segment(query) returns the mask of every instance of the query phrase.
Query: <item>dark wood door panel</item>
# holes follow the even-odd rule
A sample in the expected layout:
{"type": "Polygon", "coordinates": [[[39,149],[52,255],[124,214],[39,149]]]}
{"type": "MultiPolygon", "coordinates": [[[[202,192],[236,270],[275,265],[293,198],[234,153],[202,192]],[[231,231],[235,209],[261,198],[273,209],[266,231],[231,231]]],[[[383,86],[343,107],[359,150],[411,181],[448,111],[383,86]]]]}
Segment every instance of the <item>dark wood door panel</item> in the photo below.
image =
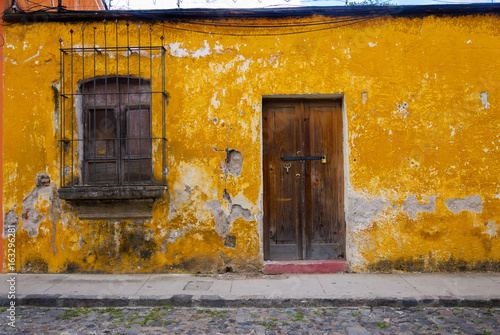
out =
{"type": "Polygon", "coordinates": [[[329,259],[344,256],[344,241],[342,147],[342,126],[341,105],[339,101],[325,100],[266,100],[263,105],[264,211],[264,247],[265,259],[329,259]],[[320,160],[284,161],[280,157],[319,156],[326,156],[326,163],[320,160]]]}

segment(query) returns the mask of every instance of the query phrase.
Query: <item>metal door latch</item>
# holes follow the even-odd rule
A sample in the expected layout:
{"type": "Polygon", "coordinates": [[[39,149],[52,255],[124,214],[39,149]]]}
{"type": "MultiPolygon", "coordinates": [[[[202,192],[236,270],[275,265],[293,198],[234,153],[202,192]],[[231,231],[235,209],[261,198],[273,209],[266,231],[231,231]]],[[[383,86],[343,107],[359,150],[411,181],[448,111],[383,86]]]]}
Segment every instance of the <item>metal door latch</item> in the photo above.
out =
{"type": "Polygon", "coordinates": [[[284,168],[286,168],[287,172],[288,174],[289,172],[289,170],[292,164],[293,163],[283,163],[284,168]]]}

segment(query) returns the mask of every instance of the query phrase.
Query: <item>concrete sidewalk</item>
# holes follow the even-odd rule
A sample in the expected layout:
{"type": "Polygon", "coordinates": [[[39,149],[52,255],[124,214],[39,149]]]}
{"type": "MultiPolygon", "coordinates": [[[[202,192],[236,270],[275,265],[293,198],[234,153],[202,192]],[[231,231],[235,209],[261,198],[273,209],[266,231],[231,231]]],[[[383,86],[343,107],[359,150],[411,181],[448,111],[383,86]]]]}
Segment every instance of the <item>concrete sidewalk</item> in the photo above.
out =
{"type": "MultiPolygon", "coordinates": [[[[157,274],[16,274],[16,286],[17,306],[78,307],[160,306],[241,307],[294,307],[361,306],[359,305],[408,307],[417,306],[468,306],[473,307],[500,306],[500,273],[393,274],[362,274],[342,273],[330,274],[256,275],[233,274],[229,273],[220,275],[157,274]]],[[[8,280],[12,274],[0,274],[0,306],[8,306],[10,300],[6,297],[9,290],[8,280]]]]}

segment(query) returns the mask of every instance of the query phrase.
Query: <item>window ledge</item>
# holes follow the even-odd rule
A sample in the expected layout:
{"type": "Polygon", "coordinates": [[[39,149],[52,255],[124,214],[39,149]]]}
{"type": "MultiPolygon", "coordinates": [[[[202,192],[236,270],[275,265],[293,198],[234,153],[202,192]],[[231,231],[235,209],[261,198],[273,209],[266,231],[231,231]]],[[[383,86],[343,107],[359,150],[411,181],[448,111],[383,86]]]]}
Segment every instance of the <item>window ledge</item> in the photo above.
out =
{"type": "Polygon", "coordinates": [[[167,186],[88,186],[74,187],[60,187],[58,191],[60,198],[65,200],[74,206],[80,219],[145,219],[152,218],[153,214],[153,208],[155,200],[162,197],[166,192],[167,186]]]}
{"type": "Polygon", "coordinates": [[[120,200],[143,199],[154,199],[162,197],[168,187],[164,186],[91,186],[73,187],[65,187],[59,188],[58,192],[61,199],[70,200],[120,200]]]}

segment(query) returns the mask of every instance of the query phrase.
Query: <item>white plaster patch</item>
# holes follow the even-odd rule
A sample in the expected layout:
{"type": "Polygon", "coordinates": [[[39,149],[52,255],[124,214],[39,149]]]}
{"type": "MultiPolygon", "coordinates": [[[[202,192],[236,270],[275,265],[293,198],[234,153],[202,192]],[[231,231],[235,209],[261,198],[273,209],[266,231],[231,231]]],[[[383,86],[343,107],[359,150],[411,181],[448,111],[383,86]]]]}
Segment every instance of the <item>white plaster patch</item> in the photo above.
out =
{"type": "Polygon", "coordinates": [[[175,57],[191,57],[195,58],[204,57],[211,54],[211,49],[207,41],[204,41],[204,46],[196,50],[191,50],[191,51],[181,47],[184,45],[180,42],[174,42],[169,44],[168,46],[170,50],[170,54],[175,57]]]}
{"type": "Polygon", "coordinates": [[[424,204],[421,204],[417,201],[416,194],[411,194],[402,205],[402,209],[405,213],[409,214],[410,218],[416,219],[416,214],[422,212],[426,212],[430,213],[434,212],[436,205],[436,198],[439,194],[428,197],[428,202],[424,204]]]}
{"type": "Polygon", "coordinates": [[[33,56],[25,60],[23,63],[25,63],[36,57],[38,57],[40,54],[40,52],[43,47],[44,46],[40,46],[36,54],[33,56]]]}
{"type": "Polygon", "coordinates": [[[8,48],[15,49],[15,47],[13,45],[9,44],[7,44],[6,47],[8,48]]]}
{"type": "Polygon", "coordinates": [[[363,105],[365,105],[368,97],[368,93],[366,92],[362,92],[362,101],[363,105]]]}
{"type": "Polygon", "coordinates": [[[204,57],[212,53],[211,52],[210,46],[209,46],[207,41],[204,41],[204,47],[197,50],[192,54],[192,57],[198,58],[200,57],[204,57]]]}
{"type": "Polygon", "coordinates": [[[464,198],[450,198],[444,202],[447,208],[451,211],[456,214],[464,210],[477,212],[478,213],[482,213],[482,200],[480,196],[476,194],[476,195],[469,196],[464,198]]]}
{"type": "Polygon", "coordinates": [[[184,43],[174,42],[176,43],[171,43],[169,44],[170,54],[175,57],[187,57],[189,56],[189,52],[185,49],[181,48],[181,45],[184,43]]]}
{"type": "Polygon", "coordinates": [[[240,73],[248,71],[251,63],[253,63],[253,61],[250,57],[250,59],[245,60],[245,62],[243,62],[243,64],[238,67],[238,70],[240,73]]]}
{"type": "Polygon", "coordinates": [[[370,47],[373,47],[377,45],[377,42],[373,43],[374,42],[370,42],[368,43],[370,47]]]}
{"type": "Polygon", "coordinates": [[[211,104],[216,108],[218,108],[220,105],[220,101],[217,100],[217,96],[218,92],[215,92],[215,93],[211,100],[211,104]]]}
{"type": "Polygon", "coordinates": [[[488,93],[486,92],[484,92],[479,94],[479,98],[480,98],[483,105],[482,109],[489,109],[490,105],[488,102],[488,93]]]}
{"type": "Polygon", "coordinates": [[[471,40],[469,40],[465,43],[470,44],[471,42],[471,40]]]}

